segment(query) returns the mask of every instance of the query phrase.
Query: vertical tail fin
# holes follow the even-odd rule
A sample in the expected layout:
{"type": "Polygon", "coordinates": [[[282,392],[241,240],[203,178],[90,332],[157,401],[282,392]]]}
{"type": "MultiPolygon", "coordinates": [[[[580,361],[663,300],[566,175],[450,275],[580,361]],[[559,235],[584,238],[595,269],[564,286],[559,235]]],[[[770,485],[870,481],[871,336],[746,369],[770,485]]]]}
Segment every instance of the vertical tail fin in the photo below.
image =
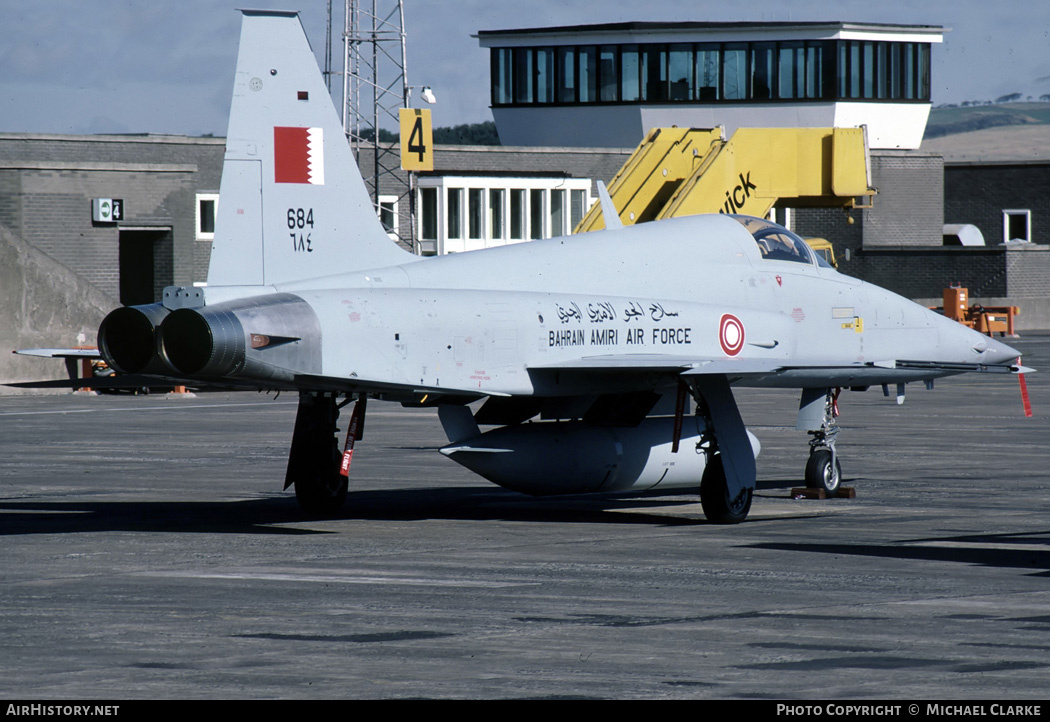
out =
{"type": "Polygon", "coordinates": [[[296,12],[244,10],[215,234],[208,279],[209,285],[268,285],[408,262],[416,258],[390,241],[375,212],[296,12]]]}

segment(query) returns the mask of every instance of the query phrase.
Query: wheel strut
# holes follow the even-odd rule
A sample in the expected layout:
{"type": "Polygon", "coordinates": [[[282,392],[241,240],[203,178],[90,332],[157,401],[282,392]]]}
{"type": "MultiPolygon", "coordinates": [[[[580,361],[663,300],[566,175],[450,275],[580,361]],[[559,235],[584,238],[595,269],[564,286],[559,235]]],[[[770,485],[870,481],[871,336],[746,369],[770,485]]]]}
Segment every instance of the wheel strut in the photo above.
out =
{"type": "Polygon", "coordinates": [[[839,414],[837,400],[841,390],[828,388],[825,393],[823,414],[820,429],[807,431],[811,437],[809,441],[810,453],[805,472],[806,487],[813,489],[823,489],[830,497],[837,494],[841,481],[841,469],[836,450],[836,440],[839,430],[836,420],[839,414]]]}
{"type": "Polygon", "coordinates": [[[339,406],[336,394],[305,392],[300,392],[299,402],[286,475],[285,488],[294,485],[297,499],[303,510],[312,515],[326,515],[336,513],[342,506],[348,490],[348,479],[339,473],[341,456],[336,437],[339,406]]]}

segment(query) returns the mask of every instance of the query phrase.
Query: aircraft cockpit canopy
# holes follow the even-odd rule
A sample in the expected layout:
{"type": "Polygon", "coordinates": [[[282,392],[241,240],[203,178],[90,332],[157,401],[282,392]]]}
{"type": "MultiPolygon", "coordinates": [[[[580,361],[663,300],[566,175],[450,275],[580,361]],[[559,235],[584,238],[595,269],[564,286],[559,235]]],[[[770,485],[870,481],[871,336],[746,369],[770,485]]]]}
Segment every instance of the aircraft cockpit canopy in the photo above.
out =
{"type": "Polygon", "coordinates": [[[731,217],[743,225],[753,236],[764,260],[772,260],[821,265],[831,267],[819,254],[814,254],[808,244],[800,237],[782,226],[765,219],[740,215],[731,215],[731,217]]]}

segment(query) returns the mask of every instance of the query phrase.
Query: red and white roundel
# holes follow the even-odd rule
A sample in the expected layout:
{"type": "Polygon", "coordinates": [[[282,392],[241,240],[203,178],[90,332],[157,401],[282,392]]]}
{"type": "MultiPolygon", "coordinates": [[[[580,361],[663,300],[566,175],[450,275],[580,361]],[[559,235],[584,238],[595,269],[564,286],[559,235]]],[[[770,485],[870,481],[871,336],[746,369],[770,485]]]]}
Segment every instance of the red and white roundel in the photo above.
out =
{"type": "Polygon", "coordinates": [[[723,314],[720,321],[719,336],[720,345],[724,353],[730,356],[735,356],[740,352],[743,346],[745,334],[744,327],[741,321],[731,314],[723,314]]]}

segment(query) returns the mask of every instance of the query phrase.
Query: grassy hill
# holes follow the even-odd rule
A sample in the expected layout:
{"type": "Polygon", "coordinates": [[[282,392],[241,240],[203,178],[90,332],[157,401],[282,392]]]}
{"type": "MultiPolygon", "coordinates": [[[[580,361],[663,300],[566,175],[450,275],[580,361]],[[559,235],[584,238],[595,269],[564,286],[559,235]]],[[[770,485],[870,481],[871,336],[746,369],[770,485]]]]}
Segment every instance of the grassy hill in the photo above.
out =
{"type": "Polygon", "coordinates": [[[1050,125],[1050,103],[1019,102],[967,107],[934,108],[931,112],[924,138],[929,139],[987,129],[1015,126],[1050,125]]]}

